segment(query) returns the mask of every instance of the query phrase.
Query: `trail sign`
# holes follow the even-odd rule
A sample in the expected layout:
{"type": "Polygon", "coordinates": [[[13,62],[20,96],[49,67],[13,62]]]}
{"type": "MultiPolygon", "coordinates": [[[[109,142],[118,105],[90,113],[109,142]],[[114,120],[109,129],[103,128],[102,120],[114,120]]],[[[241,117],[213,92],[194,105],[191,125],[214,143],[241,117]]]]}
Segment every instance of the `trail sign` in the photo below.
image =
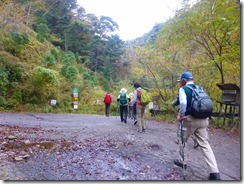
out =
{"type": "Polygon", "coordinates": [[[73,93],[78,93],[78,88],[74,88],[73,91],[73,93]]]}
{"type": "Polygon", "coordinates": [[[78,90],[79,89],[75,88],[73,90],[73,105],[74,109],[78,109],[78,90]]]}

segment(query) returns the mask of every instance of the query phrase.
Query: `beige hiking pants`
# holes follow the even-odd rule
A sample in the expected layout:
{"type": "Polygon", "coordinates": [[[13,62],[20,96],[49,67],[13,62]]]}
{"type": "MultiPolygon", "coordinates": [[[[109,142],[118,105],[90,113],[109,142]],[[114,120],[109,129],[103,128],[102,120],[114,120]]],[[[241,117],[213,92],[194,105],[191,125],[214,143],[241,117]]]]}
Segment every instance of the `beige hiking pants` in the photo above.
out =
{"type": "Polygon", "coordinates": [[[180,141],[179,146],[179,162],[187,164],[187,141],[191,135],[195,134],[194,135],[199,145],[202,150],[205,160],[210,169],[210,173],[215,173],[219,172],[215,156],[210,145],[208,141],[209,140],[208,136],[208,132],[207,128],[209,124],[208,119],[198,119],[191,117],[193,116],[187,115],[183,122],[183,131],[182,129],[183,137],[183,141],[185,145],[180,141]],[[184,154],[184,163],[182,157],[184,154]],[[184,152],[182,152],[182,149],[184,149],[184,152]]]}
{"type": "Polygon", "coordinates": [[[136,115],[138,127],[138,131],[141,132],[145,129],[144,118],[144,117],[146,106],[141,106],[137,105],[136,108],[137,115],[136,113],[136,115]]]}

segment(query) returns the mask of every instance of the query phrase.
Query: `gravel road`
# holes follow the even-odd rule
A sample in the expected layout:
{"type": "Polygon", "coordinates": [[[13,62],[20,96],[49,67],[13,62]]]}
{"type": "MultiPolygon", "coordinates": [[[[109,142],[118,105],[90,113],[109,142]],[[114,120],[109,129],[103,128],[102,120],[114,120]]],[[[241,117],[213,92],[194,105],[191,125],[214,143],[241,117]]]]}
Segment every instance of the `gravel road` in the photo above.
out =
{"type": "MultiPolygon", "coordinates": [[[[0,176],[0,180],[107,180],[111,181],[118,180],[145,180],[149,181],[166,180],[183,180],[183,174],[182,169],[173,165],[173,159],[177,158],[178,146],[175,142],[176,134],[176,123],[159,122],[146,120],[146,131],[142,133],[137,132],[132,120],[128,120],[126,124],[121,122],[119,117],[114,116],[108,117],[97,115],[64,114],[7,113],[3,111],[0,115],[0,166],[1,164],[0,176]]],[[[209,131],[210,143],[215,154],[221,175],[222,180],[241,180],[241,153],[240,136],[239,134],[209,127],[209,131]]],[[[189,158],[187,170],[184,174],[186,180],[207,180],[209,175],[207,166],[205,162],[200,148],[194,149],[192,139],[190,139],[188,145],[188,152],[189,158]]]]}

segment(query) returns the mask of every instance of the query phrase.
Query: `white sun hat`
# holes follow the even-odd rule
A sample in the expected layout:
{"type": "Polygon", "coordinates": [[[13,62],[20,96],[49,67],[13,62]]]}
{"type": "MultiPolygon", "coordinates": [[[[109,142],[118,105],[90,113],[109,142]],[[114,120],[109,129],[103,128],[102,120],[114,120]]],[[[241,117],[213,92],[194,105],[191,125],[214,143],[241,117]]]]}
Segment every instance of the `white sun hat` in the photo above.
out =
{"type": "Polygon", "coordinates": [[[127,91],[127,89],[123,88],[120,90],[120,93],[126,93],[127,91]]]}

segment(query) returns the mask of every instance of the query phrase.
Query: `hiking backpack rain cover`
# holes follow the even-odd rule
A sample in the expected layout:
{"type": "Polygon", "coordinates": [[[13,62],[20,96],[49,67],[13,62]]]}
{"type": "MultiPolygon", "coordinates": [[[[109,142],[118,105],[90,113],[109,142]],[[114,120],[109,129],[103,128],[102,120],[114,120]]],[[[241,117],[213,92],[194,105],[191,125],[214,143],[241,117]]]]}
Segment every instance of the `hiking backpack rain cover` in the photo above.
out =
{"type": "Polygon", "coordinates": [[[204,92],[202,88],[196,85],[195,85],[192,87],[188,85],[184,86],[192,90],[192,97],[190,113],[193,117],[197,118],[202,119],[212,116],[213,108],[213,103],[209,96],[204,92]]]}
{"type": "Polygon", "coordinates": [[[127,97],[126,93],[122,93],[121,92],[119,101],[121,105],[126,105],[128,103],[127,98],[127,97]]]}

